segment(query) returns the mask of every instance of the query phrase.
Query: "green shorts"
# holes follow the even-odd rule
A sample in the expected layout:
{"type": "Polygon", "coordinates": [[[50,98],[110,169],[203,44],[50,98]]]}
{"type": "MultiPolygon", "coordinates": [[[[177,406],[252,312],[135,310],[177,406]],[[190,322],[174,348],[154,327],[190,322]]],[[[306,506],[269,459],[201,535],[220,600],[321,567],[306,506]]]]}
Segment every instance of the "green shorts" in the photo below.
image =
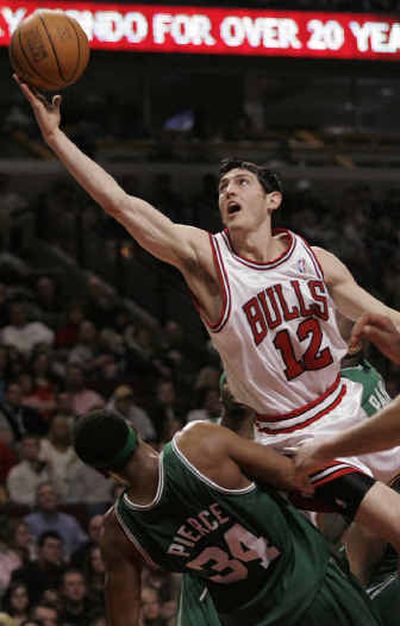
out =
{"type": "MultiPolygon", "coordinates": [[[[343,573],[337,564],[332,560],[328,564],[326,576],[323,584],[306,612],[296,621],[290,622],[296,626],[383,626],[383,624],[374,608],[372,603],[364,591],[354,579],[343,573]]],[[[221,626],[222,623],[233,624],[239,623],[244,626],[244,616],[234,615],[224,617],[221,621],[216,611],[211,597],[201,579],[185,574],[183,578],[176,626],[221,626]]],[[[261,626],[265,623],[271,624],[266,614],[264,620],[250,620],[252,624],[257,622],[261,626]]],[[[395,626],[394,621],[390,624],[385,622],[384,626],[395,626]]],[[[282,623],[277,623],[273,626],[287,626],[282,623]]]]}
{"type": "Polygon", "coordinates": [[[370,590],[371,601],[376,611],[380,616],[383,626],[398,626],[400,619],[400,577],[396,572],[390,576],[378,587],[373,590],[370,590]]]}
{"type": "Polygon", "coordinates": [[[345,574],[334,561],[330,561],[324,583],[309,608],[295,626],[382,626],[382,623],[367,595],[355,579],[345,574]]]}

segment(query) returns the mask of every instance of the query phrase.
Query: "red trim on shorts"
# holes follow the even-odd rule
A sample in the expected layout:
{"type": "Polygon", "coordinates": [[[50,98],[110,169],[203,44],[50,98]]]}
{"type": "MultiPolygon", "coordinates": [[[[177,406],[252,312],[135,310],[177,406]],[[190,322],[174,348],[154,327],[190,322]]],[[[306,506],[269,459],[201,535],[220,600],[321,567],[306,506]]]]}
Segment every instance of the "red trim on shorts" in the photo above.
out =
{"type": "Polygon", "coordinates": [[[312,401],[304,405],[303,406],[288,413],[275,416],[264,414],[257,414],[256,417],[257,421],[274,422],[295,418],[317,406],[336,390],[339,385],[341,381],[341,376],[339,372],[334,382],[327,388],[325,392],[312,401]]]}
{"type": "Polygon", "coordinates": [[[275,429],[271,429],[267,427],[260,427],[257,423],[257,429],[264,433],[271,434],[275,434],[290,433],[303,428],[316,421],[320,419],[328,413],[337,407],[341,402],[344,396],[347,392],[347,388],[344,383],[343,386],[339,394],[335,400],[329,405],[319,412],[313,416],[302,422],[293,425],[289,427],[275,429]]]}
{"type": "MultiPolygon", "coordinates": [[[[327,476],[316,482],[311,484],[316,488],[320,487],[325,484],[329,483],[341,477],[342,476],[347,475],[352,473],[361,474],[366,474],[362,470],[357,468],[353,466],[349,466],[345,468],[342,468],[336,472],[333,472],[327,476]]],[[[309,478],[312,479],[312,474],[309,478]]],[[[344,465],[341,462],[340,465],[344,465]]]]}

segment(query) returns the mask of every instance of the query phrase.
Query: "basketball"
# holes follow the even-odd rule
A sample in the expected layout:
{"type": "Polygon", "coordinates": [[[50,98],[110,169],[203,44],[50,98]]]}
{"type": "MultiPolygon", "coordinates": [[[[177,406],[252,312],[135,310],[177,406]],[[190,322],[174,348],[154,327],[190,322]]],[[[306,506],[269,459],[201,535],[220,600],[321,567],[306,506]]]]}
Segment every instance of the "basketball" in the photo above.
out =
{"type": "Polygon", "coordinates": [[[88,63],[90,52],[88,39],[85,33],[77,21],[61,11],[55,10],[40,10],[22,21],[15,30],[12,36],[9,49],[11,63],[16,74],[24,82],[37,89],[51,92],[61,90],[77,81],[83,73],[88,63]]]}

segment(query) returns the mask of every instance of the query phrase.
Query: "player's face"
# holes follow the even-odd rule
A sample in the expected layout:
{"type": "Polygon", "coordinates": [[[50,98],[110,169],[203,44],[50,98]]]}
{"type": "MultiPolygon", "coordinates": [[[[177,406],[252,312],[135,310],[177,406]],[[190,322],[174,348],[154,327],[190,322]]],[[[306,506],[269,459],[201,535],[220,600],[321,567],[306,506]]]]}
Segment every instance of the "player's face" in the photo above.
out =
{"type": "Polygon", "coordinates": [[[219,206],[223,223],[231,229],[234,228],[248,229],[257,228],[260,224],[268,215],[269,197],[272,194],[266,194],[256,175],[245,169],[236,168],[231,170],[220,179],[219,186],[219,206]]]}

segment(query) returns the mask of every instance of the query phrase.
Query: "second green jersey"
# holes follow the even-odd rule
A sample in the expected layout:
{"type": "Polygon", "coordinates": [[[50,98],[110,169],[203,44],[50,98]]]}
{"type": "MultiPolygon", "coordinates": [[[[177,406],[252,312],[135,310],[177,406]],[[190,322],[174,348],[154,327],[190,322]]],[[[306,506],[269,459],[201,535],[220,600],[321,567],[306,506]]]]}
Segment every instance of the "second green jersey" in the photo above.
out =
{"type": "Polygon", "coordinates": [[[391,399],[386,389],[384,381],[380,374],[366,359],[362,359],[358,365],[351,367],[342,368],[341,372],[341,376],[350,380],[361,384],[363,388],[361,404],[367,415],[371,416],[390,402],[391,399]]]}

